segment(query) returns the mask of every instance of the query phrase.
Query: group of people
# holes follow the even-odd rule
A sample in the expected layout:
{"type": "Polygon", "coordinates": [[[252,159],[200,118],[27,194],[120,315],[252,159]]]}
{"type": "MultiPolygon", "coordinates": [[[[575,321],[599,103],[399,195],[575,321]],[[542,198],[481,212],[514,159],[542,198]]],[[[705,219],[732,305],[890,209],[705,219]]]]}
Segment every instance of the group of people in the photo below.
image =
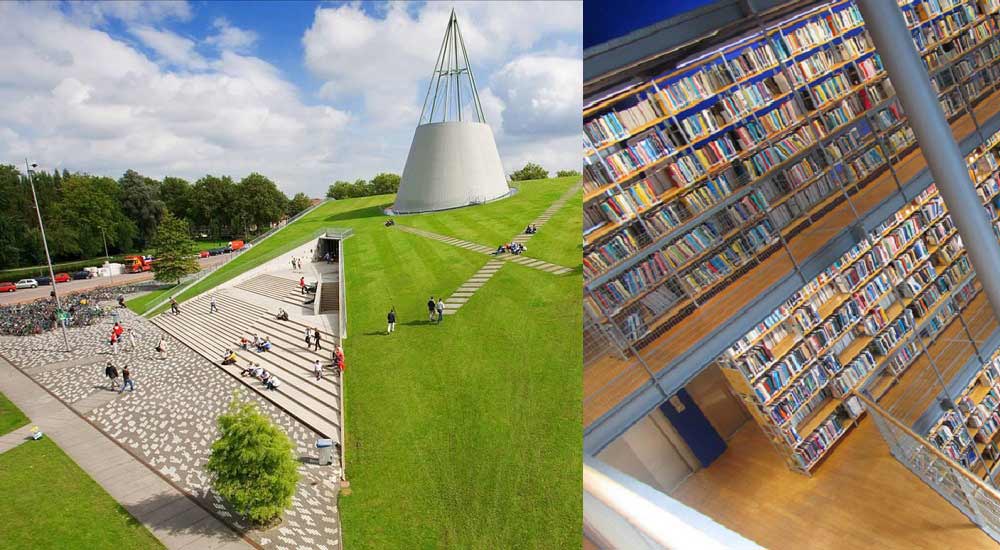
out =
{"type": "Polygon", "coordinates": [[[297,271],[302,269],[302,262],[301,258],[293,257],[292,256],[291,263],[292,269],[293,271],[297,271]]]}
{"type": "Polygon", "coordinates": [[[132,329],[130,328],[126,331],[119,322],[116,321],[112,329],[109,339],[109,343],[112,354],[117,355],[119,350],[119,342],[126,337],[130,345],[129,351],[134,351],[136,346],[134,333],[132,329]]]}
{"type": "Polygon", "coordinates": [[[503,244],[498,247],[495,253],[498,256],[504,253],[509,253],[515,255],[519,255],[527,251],[527,247],[520,243],[514,242],[503,244]]]}
{"type": "Polygon", "coordinates": [[[394,225],[395,225],[395,223],[393,219],[391,218],[384,222],[384,226],[386,227],[390,227],[394,225]]]}
{"type": "Polygon", "coordinates": [[[537,233],[537,226],[534,224],[530,224],[526,227],[525,232],[525,234],[533,234],[537,233]]]}
{"type": "MultiPolygon", "coordinates": [[[[118,382],[119,374],[118,370],[111,359],[106,362],[105,375],[109,380],[110,386],[113,391],[118,388],[118,382]]],[[[127,386],[130,391],[135,391],[134,384],[129,366],[126,365],[122,370],[122,384],[119,393],[122,393],[127,386]]]]}
{"type": "MultiPolygon", "coordinates": [[[[247,339],[246,336],[241,336],[238,344],[241,350],[248,351],[251,349],[259,353],[267,352],[271,350],[272,346],[268,336],[261,337],[258,333],[254,333],[251,339],[247,339]]],[[[227,355],[230,351],[232,350],[227,350],[227,355]]],[[[223,362],[223,364],[232,364],[223,362]]]]}
{"type": "Polygon", "coordinates": [[[241,376],[251,376],[257,379],[265,385],[266,389],[271,390],[277,390],[281,383],[279,379],[265,369],[261,367],[259,363],[254,363],[248,362],[247,366],[241,370],[241,376]]]}
{"type": "Polygon", "coordinates": [[[307,349],[311,349],[315,348],[315,352],[321,350],[321,335],[318,329],[313,328],[311,329],[307,327],[304,330],[304,337],[307,349]]]}
{"type": "MultiPolygon", "coordinates": [[[[428,300],[427,305],[429,316],[429,321],[440,323],[443,319],[445,305],[443,301],[439,296],[436,302],[432,295],[428,300]]],[[[393,320],[395,315],[393,310],[393,320]]]]}

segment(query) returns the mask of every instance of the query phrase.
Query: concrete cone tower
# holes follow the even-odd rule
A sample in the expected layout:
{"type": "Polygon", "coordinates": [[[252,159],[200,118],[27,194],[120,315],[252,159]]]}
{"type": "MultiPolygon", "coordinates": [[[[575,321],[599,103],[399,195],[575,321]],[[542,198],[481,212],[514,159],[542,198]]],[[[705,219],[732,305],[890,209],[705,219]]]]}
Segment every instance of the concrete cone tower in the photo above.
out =
{"type": "Polygon", "coordinates": [[[393,211],[400,214],[444,210],[501,199],[511,194],[491,129],[486,122],[477,91],[473,74],[454,10],[452,11],[403,172],[393,211]]]}

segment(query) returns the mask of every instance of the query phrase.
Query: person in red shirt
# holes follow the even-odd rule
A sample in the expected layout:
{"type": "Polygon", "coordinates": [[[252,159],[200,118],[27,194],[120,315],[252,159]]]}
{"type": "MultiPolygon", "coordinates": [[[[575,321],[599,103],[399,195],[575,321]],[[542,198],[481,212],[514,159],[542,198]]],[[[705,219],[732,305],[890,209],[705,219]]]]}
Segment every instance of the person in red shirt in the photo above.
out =
{"type": "Polygon", "coordinates": [[[124,332],[123,328],[119,323],[115,323],[113,330],[113,334],[114,333],[116,337],[120,338],[124,332]]]}
{"type": "Polygon", "coordinates": [[[300,287],[301,294],[305,294],[306,293],[305,288],[305,282],[304,277],[300,277],[299,285],[300,287]]]}
{"type": "Polygon", "coordinates": [[[345,368],[345,364],[344,355],[342,347],[338,344],[335,348],[334,353],[334,361],[335,365],[339,367],[339,371],[343,372],[345,368]]]}

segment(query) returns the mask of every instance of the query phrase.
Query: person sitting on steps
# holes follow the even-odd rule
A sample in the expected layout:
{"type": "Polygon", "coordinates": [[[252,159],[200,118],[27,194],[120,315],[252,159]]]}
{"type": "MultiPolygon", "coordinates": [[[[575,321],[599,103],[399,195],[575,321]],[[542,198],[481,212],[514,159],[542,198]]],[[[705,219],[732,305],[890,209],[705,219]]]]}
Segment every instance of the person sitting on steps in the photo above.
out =
{"type": "Polygon", "coordinates": [[[287,312],[281,308],[280,307],[276,316],[276,319],[280,321],[288,321],[289,319],[287,312]]]}
{"type": "Polygon", "coordinates": [[[222,361],[222,365],[231,365],[235,364],[237,360],[236,352],[230,349],[227,349],[223,360],[222,361]]]}
{"type": "Polygon", "coordinates": [[[274,376],[270,376],[267,381],[264,382],[266,389],[271,390],[277,390],[281,382],[274,376]]]}

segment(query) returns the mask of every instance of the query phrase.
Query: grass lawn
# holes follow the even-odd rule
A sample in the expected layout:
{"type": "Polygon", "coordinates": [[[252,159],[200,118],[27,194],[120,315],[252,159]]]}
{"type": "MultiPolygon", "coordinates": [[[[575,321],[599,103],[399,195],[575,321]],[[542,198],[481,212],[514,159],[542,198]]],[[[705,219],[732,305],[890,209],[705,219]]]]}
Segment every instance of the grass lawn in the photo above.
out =
{"type": "Polygon", "coordinates": [[[36,548],[143,549],[164,548],[156,539],[48,438],[37,441],[28,441],[0,455],[0,518],[0,548],[21,549],[36,548]]]}
{"type": "Polygon", "coordinates": [[[172,285],[164,288],[156,289],[126,301],[126,306],[134,312],[141,315],[147,309],[159,300],[165,297],[174,289],[176,285],[172,285]]]}
{"type": "MultiPolygon", "coordinates": [[[[489,260],[484,255],[382,226],[382,208],[392,203],[391,195],[330,202],[216,271],[179,298],[184,299],[206,290],[312,238],[316,231],[328,227],[352,227],[356,233],[345,243],[348,317],[346,397],[346,465],[352,493],[341,497],[340,509],[346,548],[432,548],[446,545],[467,548],[546,548],[579,546],[581,528],[581,466],[582,277],[579,271],[563,277],[508,263],[459,312],[439,325],[428,325],[424,305],[429,295],[449,295],[489,260]],[[398,312],[397,333],[384,336],[386,311],[393,304],[398,312]]],[[[550,183],[528,182],[517,196],[505,201],[442,213],[398,217],[404,223],[476,241],[510,240],[577,180],[570,178],[550,183]]],[[[579,205],[575,214],[568,208],[550,223],[576,229],[545,230],[552,256],[579,265],[579,205]]]]}
{"type": "Polygon", "coordinates": [[[555,214],[526,244],[528,248],[526,255],[531,257],[569,267],[577,267],[582,265],[582,238],[577,239],[575,246],[566,246],[566,235],[582,235],[582,189],[569,199],[555,214]]]}
{"type": "MultiPolygon", "coordinates": [[[[512,182],[519,190],[512,200],[506,199],[481,205],[432,214],[397,216],[397,223],[494,247],[507,242],[520,233],[566,191],[572,184],[581,181],[579,176],[570,177],[512,182]]],[[[582,219],[580,201],[576,202],[577,217],[582,219]]]]}
{"type": "Polygon", "coordinates": [[[0,394],[0,436],[28,424],[28,418],[11,402],[2,394],[0,394]]]}

